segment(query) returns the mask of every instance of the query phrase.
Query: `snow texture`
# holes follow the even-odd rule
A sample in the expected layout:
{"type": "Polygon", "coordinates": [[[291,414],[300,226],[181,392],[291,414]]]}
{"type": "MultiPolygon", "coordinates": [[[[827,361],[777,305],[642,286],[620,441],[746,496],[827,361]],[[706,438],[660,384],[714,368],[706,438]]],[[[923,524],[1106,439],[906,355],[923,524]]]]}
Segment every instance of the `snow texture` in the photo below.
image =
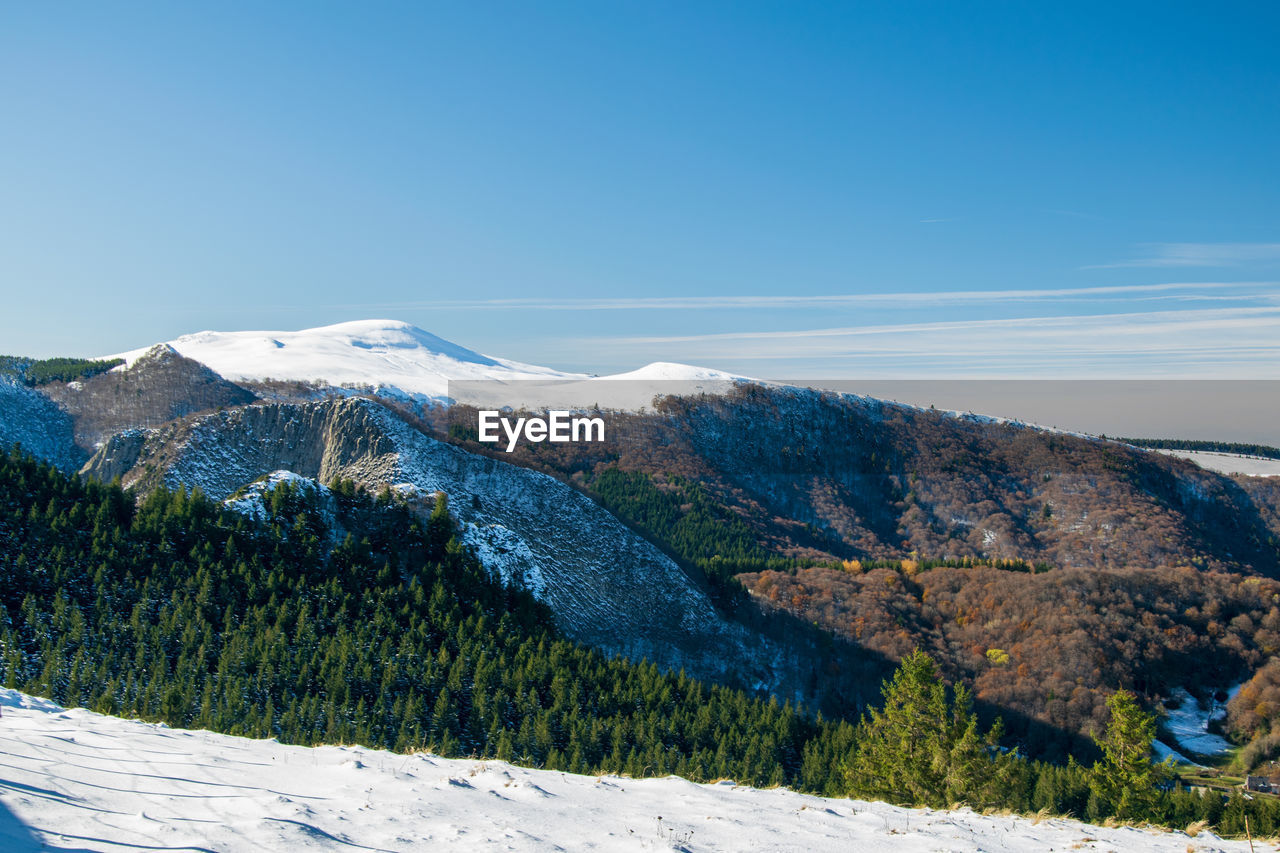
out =
{"type": "Polygon", "coordinates": [[[24,451],[49,462],[65,472],[76,471],[87,455],[75,445],[72,419],[42,394],[27,387],[13,377],[0,374],[0,452],[6,452],[15,443],[21,445],[24,451]]]}
{"type": "Polygon", "coordinates": [[[1214,452],[1161,449],[1157,452],[1193,461],[1203,468],[1225,474],[1238,474],[1261,477],[1280,476],[1280,460],[1246,455],[1214,452]]]}
{"type": "Polygon", "coordinates": [[[546,600],[547,582],[537,556],[517,533],[498,523],[480,524],[468,522],[463,525],[463,542],[470,546],[486,568],[497,573],[504,583],[519,585],[541,600],[546,600]]]}
{"type": "MultiPolygon", "coordinates": [[[[1195,755],[1210,757],[1225,753],[1231,748],[1231,744],[1222,737],[1207,731],[1210,722],[1226,715],[1226,704],[1210,700],[1203,706],[1185,688],[1177,688],[1171,696],[1180,702],[1177,708],[1168,709],[1165,725],[1181,749],[1195,755]]],[[[1228,701],[1237,693],[1242,685],[1236,685],[1228,690],[1228,701]]]]}
{"type": "Polygon", "coordinates": [[[1155,761],[1160,762],[1172,757],[1176,763],[1200,766],[1199,763],[1192,760],[1176,750],[1157,740],[1152,743],[1152,750],[1155,761]]]}
{"type": "MultiPolygon", "coordinates": [[[[444,398],[449,380],[486,380],[579,379],[585,376],[483,355],[448,341],[403,322],[390,320],[364,320],[298,331],[198,332],[167,342],[167,346],[186,357],[200,362],[233,382],[274,379],[324,382],[336,386],[349,385],[401,392],[413,398],[444,398]]],[[[124,359],[128,366],[146,353],[150,347],[110,356],[124,359]]]]}
{"type": "Polygon", "coordinates": [[[594,777],[520,768],[496,761],[452,760],[424,754],[409,756],[355,747],[299,747],[108,717],[83,710],[64,711],[49,701],[0,688],[0,751],[0,848],[9,853],[33,853],[38,850],[111,851],[427,851],[795,851],[801,853],[860,851],[1021,851],[1066,850],[1153,853],[1157,851],[1248,851],[1247,842],[1131,828],[1103,828],[1072,820],[980,815],[968,810],[936,811],[803,795],[783,789],[759,790],[724,782],[703,786],[674,777],[642,780],[610,776],[594,777]]]}

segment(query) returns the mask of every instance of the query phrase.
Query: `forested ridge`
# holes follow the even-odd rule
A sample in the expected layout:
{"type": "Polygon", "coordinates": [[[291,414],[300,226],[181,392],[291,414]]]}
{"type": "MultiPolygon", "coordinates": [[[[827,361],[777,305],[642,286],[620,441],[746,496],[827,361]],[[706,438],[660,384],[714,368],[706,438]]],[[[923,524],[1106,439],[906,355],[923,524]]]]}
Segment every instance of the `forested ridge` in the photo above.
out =
{"type": "Polygon", "coordinates": [[[198,495],[157,489],[136,505],[120,488],[69,478],[14,451],[0,462],[0,566],[5,580],[0,598],[0,674],[6,684],[70,705],[300,744],[351,742],[400,750],[429,748],[441,754],[492,756],[555,769],[731,779],[825,790],[834,785],[831,765],[804,757],[840,753],[834,744],[850,737],[848,724],[820,722],[784,705],[664,672],[647,663],[610,659],[558,636],[549,611],[524,591],[501,585],[459,544],[443,501],[425,523],[386,493],[374,499],[346,482],[333,484],[346,537],[330,547],[334,522],[318,510],[314,493],[283,483],[268,493],[266,522],[252,521],[198,495]]]}
{"type": "Polygon", "coordinates": [[[1152,770],[1144,757],[1135,767],[1053,765],[995,749],[1002,728],[978,729],[966,689],[945,690],[932,661],[917,651],[885,688],[882,707],[864,721],[826,721],[789,706],[660,671],[652,665],[606,658],[557,636],[548,611],[525,591],[501,584],[458,542],[444,501],[425,519],[387,490],[374,498],[348,481],[333,482],[330,493],[283,483],[264,493],[265,520],[255,520],[191,492],[156,490],[137,503],[119,487],[69,478],[15,450],[0,458],[0,672],[5,684],[73,706],[290,743],[355,743],[403,751],[427,748],[446,756],[474,755],[569,771],[726,778],[757,785],[786,784],[801,790],[943,806],[951,802],[1072,814],[1096,820],[1112,815],[1179,826],[1208,819],[1225,832],[1239,832],[1247,812],[1257,833],[1274,831],[1279,816],[1274,802],[1157,790],[1143,781],[1152,770]]]}
{"type": "Polygon", "coordinates": [[[695,484],[720,517],[734,516],[767,556],[822,562],[926,559],[1019,560],[1029,565],[1099,569],[1192,567],[1280,577],[1280,520],[1268,495],[1268,478],[1229,478],[1187,461],[1115,441],[1053,432],[1015,424],[988,423],[874,400],[795,389],[742,385],[725,394],[660,397],[648,413],[604,412],[606,441],[589,443],[520,443],[508,454],[469,439],[475,412],[462,407],[429,415],[422,427],[477,452],[554,474],[599,496],[593,485],[609,467],[671,485],[678,477],[695,484]]]}
{"type": "MultiPolygon", "coordinates": [[[[919,645],[933,656],[947,677],[970,685],[980,706],[1004,712],[1011,734],[1035,757],[1063,761],[1069,752],[1091,751],[1089,736],[1107,716],[1106,698],[1117,686],[1133,690],[1154,708],[1174,699],[1181,687],[1200,697],[1245,680],[1280,649],[1280,478],[1229,478],[1192,463],[1113,441],[968,419],[865,399],[744,385],[728,394],[661,398],[648,413],[605,412],[607,443],[522,445],[502,456],[571,481],[681,562],[701,569],[726,601],[739,602],[744,588],[757,606],[791,616],[895,661],[919,645]]],[[[460,431],[454,440],[482,453],[460,431]]],[[[467,412],[449,412],[447,417],[466,424],[467,412]]]]}

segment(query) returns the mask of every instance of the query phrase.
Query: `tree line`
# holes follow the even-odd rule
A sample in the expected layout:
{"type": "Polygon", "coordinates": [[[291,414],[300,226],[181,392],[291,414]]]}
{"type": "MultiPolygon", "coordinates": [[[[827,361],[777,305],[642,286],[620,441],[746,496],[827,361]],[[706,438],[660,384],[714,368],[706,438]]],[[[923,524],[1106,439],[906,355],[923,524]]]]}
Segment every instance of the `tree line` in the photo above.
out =
{"type": "Polygon", "coordinates": [[[1280,459],[1280,448],[1260,444],[1203,440],[1147,438],[1115,438],[1116,441],[1143,448],[1226,453],[1254,456],[1276,459],[1280,459]]]}
{"type": "Polygon", "coordinates": [[[126,362],[120,358],[97,360],[63,357],[44,359],[31,359],[13,356],[0,356],[0,373],[6,373],[17,377],[26,385],[35,387],[55,382],[69,382],[84,379],[105,372],[126,362]]]}

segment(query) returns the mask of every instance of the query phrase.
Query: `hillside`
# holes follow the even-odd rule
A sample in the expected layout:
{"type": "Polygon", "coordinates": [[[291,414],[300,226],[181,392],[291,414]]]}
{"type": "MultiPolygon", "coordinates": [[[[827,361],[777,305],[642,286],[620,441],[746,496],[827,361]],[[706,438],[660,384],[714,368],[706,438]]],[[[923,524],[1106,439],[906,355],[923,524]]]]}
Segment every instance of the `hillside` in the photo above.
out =
{"type": "MultiPolygon", "coordinates": [[[[362,483],[373,492],[387,485],[412,498],[444,492],[463,527],[465,540],[484,555],[492,567],[521,577],[555,614],[560,628],[575,639],[614,654],[653,661],[662,667],[749,688],[762,688],[793,699],[813,698],[817,663],[726,618],[713,605],[699,578],[688,575],[679,565],[583,495],[553,477],[469,453],[425,435],[382,406],[365,399],[339,399],[318,403],[256,405],[184,420],[154,431],[122,434],[103,447],[84,470],[104,483],[120,476],[127,487],[198,487],[209,497],[224,498],[264,474],[283,469],[328,483],[337,477],[362,483]]],[[[841,692],[847,679],[836,679],[822,688],[823,695],[841,692]]]]}
{"type": "Polygon", "coordinates": [[[524,463],[590,477],[604,464],[654,477],[672,474],[694,479],[749,525],[763,548],[778,555],[822,559],[902,559],[914,553],[927,558],[1017,559],[1063,567],[1169,567],[1186,565],[1280,575],[1280,527],[1253,497],[1266,480],[1235,480],[1184,461],[1114,442],[900,406],[866,398],[746,384],[726,395],[667,398],[656,415],[613,414],[606,445],[525,445],[512,455],[524,463]]]}
{"type": "Polygon", "coordinates": [[[257,399],[253,393],[228,381],[203,364],[182,356],[171,348],[157,344],[126,365],[76,381],[46,383],[40,390],[74,419],[76,445],[85,452],[92,453],[112,436],[125,430],[157,426],[188,415],[233,406],[245,405],[257,399]]]}
{"type": "Polygon", "coordinates": [[[1251,849],[1246,841],[1225,841],[1204,830],[1195,835],[1089,825],[1077,821],[902,808],[880,803],[810,796],[779,788],[761,790],[728,783],[697,785],[675,777],[642,780],[613,775],[581,775],[517,767],[505,762],[448,759],[423,752],[408,756],[359,747],[306,748],[120,719],[82,710],[64,710],[50,702],[0,688],[0,748],[7,756],[0,792],[0,842],[9,853],[49,849],[110,850],[172,849],[289,851],[298,850],[564,850],[805,851],[890,850],[903,852],[1068,849],[1088,851],[1238,853],[1251,849]]]}
{"type": "Polygon", "coordinates": [[[89,456],[74,443],[74,419],[45,396],[12,376],[0,374],[0,446],[7,447],[18,444],[64,471],[76,471],[89,456]]]}
{"type": "Polygon", "coordinates": [[[570,391],[620,386],[629,401],[643,394],[650,405],[605,413],[608,441],[586,445],[522,444],[511,454],[474,441],[474,410],[426,405],[426,392],[478,377],[491,392],[518,394],[526,377],[554,378],[565,374],[486,356],[403,324],[363,321],[292,333],[203,333],[127,355],[128,366],[72,383],[10,390],[23,404],[0,413],[0,427],[68,470],[101,440],[82,474],[136,489],[194,487],[221,499],[278,470],[325,483],[353,480],[375,494],[385,486],[428,514],[434,492],[446,493],[465,540],[502,577],[523,579],[567,636],[612,655],[649,659],[660,667],[824,707],[825,712],[856,719],[893,663],[916,645],[929,650],[950,678],[974,686],[984,715],[1004,714],[1013,740],[1035,756],[1088,755],[1106,695],[1120,685],[1138,691],[1157,711],[1186,689],[1201,697],[1244,681],[1280,649],[1280,615],[1271,599],[1280,576],[1280,478],[1224,476],[1189,462],[1120,442],[858,397],[747,383],[721,373],[662,362],[625,375],[622,383],[575,377],[570,391]]]}
{"type": "MultiPolygon", "coordinates": [[[[728,396],[669,398],[652,414],[607,413],[609,442],[599,445],[524,445],[503,456],[571,480],[678,558],[729,584],[734,577],[762,607],[807,621],[894,661],[918,645],[938,657],[950,675],[975,686],[978,698],[1001,710],[1031,753],[1064,757],[1067,750],[1089,749],[1086,734],[1100,723],[1105,695],[1117,685],[1138,690],[1157,706],[1181,688],[1212,692],[1243,680],[1280,647],[1280,613],[1274,610],[1280,536],[1276,478],[1230,478],[1164,455],[1109,441],[849,397],[743,385],[728,396]]],[[[466,421],[466,413],[451,410],[447,423],[466,421]]],[[[463,435],[463,446],[485,453],[463,435]]]]}

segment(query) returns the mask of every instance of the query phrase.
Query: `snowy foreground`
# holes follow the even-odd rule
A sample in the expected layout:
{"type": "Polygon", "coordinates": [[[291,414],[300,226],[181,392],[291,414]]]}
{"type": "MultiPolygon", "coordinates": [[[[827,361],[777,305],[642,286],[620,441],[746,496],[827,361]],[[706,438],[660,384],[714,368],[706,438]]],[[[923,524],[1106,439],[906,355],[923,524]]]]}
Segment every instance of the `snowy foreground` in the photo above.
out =
{"type": "Polygon", "coordinates": [[[407,756],[359,748],[304,748],[117,719],[81,710],[66,711],[47,701],[0,688],[0,850],[10,853],[39,850],[137,850],[255,851],[262,850],[540,850],[895,851],[984,850],[1246,851],[1246,842],[1225,842],[1205,832],[1193,838],[1127,828],[1106,829],[1062,819],[1045,820],[899,808],[883,804],[818,798],[781,790],[757,790],[726,783],[699,786],[677,778],[649,780],[581,776],[519,768],[495,761],[448,760],[426,755],[407,756]]]}

